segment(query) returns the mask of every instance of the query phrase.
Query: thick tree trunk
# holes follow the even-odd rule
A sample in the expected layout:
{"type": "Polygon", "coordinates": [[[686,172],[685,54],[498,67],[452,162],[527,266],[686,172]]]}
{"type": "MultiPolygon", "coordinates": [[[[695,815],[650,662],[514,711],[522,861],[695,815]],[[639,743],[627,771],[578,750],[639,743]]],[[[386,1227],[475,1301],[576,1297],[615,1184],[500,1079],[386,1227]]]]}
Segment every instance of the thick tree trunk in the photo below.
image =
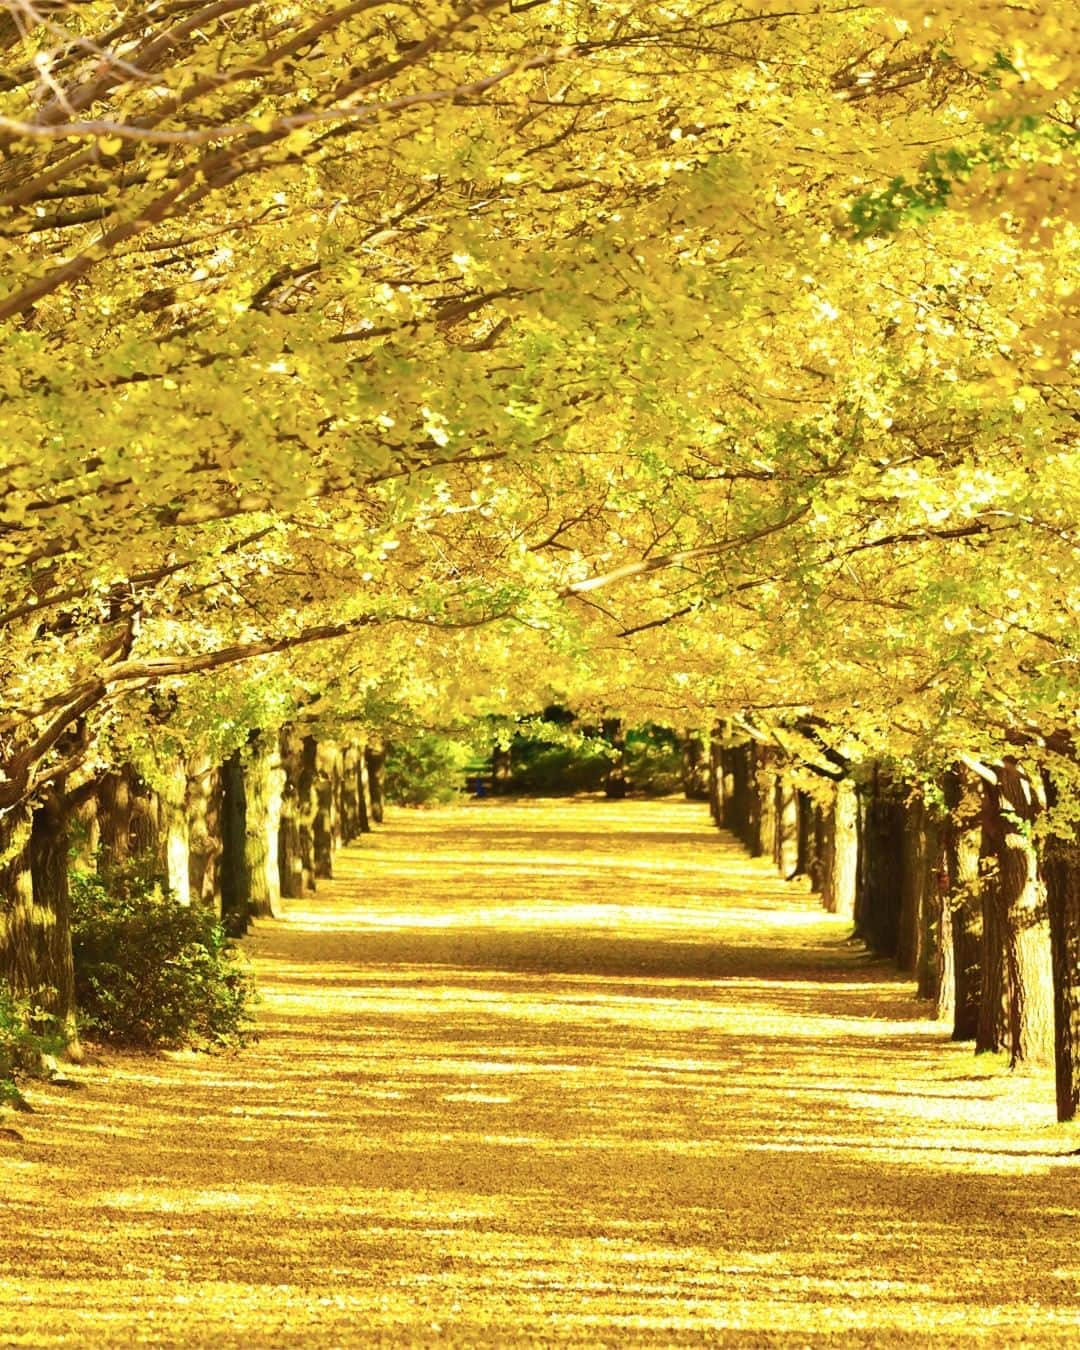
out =
{"type": "Polygon", "coordinates": [[[754,855],[773,859],[775,866],[778,858],[778,842],[777,780],[774,752],[769,748],[755,744],[751,747],[754,772],[751,784],[751,799],[753,811],[756,816],[756,831],[757,847],[754,855]]]}
{"type": "Polygon", "coordinates": [[[364,752],[363,744],[352,739],[342,748],[341,772],[338,788],[338,808],[339,826],[342,844],[349,844],[361,834],[361,812],[359,799],[361,783],[360,776],[360,767],[364,752]]]}
{"type": "Polygon", "coordinates": [[[261,732],[252,737],[242,756],[245,805],[245,862],[251,914],[258,917],[279,917],[281,889],[278,849],[281,828],[282,796],[284,773],[282,768],[277,733],[261,732]]]}
{"type": "Polygon", "coordinates": [[[854,918],[857,887],[859,855],[858,804],[854,785],[846,778],[836,783],[833,800],[824,813],[822,880],[822,901],[826,910],[847,918],[854,918]]]}
{"type": "Polygon", "coordinates": [[[103,867],[108,868],[122,865],[132,854],[132,779],[126,767],[104,774],[98,784],[96,794],[96,812],[99,834],[99,849],[103,867]]]}
{"type": "Polygon", "coordinates": [[[31,863],[32,816],[29,807],[20,806],[0,817],[0,975],[18,996],[34,995],[39,989],[38,923],[35,916],[31,863]]]}
{"type": "Polygon", "coordinates": [[[935,1003],[935,1016],[951,1019],[953,986],[951,916],[945,898],[945,883],[943,821],[923,800],[919,802],[919,830],[921,841],[919,853],[920,875],[916,959],[917,995],[935,1003]]]}
{"type": "Polygon", "coordinates": [[[29,806],[18,806],[0,817],[0,980],[17,998],[24,999],[32,1007],[39,1003],[43,994],[40,948],[40,921],[35,909],[31,861],[32,818],[29,806]]]}
{"type": "Polygon", "coordinates": [[[944,850],[952,944],[952,969],[954,984],[952,1004],[953,1028],[952,1039],[958,1041],[976,1040],[982,999],[982,907],[980,895],[979,861],[981,848],[981,796],[968,775],[953,770],[944,779],[945,802],[949,812],[944,829],[944,850]]]}
{"type": "Polygon", "coordinates": [[[221,878],[221,916],[226,931],[233,937],[242,936],[248,929],[251,916],[250,880],[246,860],[247,829],[244,766],[241,751],[236,751],[222,764],[223,796],[221,819],[222,855],[221,878]]]}
{"type": "Polygon", "coordinates": [[[709,800],[710,785],[709,780],[709,761],[704,744],[699,734],[694,732],[686,732],[680,740],[681,769],[681,779],[684,796],[687,800],[709,800]]]}
{"type": "MultiPolygon", "coordinates": [[[[357,800],[359,815],[359,830],[362,835],[372,832],[372,822],[375,818],[376,805],[375,790],[375,780],[370,769],[370,762],[366,753],[360,756],[357,767],[357,800]]],[[[378,820],[382,820],[381,795],[378,820]]],[[[381,794],[381,779],[377,787],[381,794]]]]}
{"type": "Polygon", "coordinates": [[[282,728],[280,736],[280,754],[284,779],[282,792],[281,817],[279,836],[279,879],[281,896],[288,898],[302,898],[306,893],[301,821],[304,804],[301,797],[301,787],[303,764],[303,740],[293,727],[282,728]]]}
{"type": "Polygon", "coordinates": [[[318,746],[316,739],[307,735],[302,742],[301,761],[299,777],[300,831],[300,847],[303,864],[304,886],[307,891],[314,892],[316,888],[315,845],[315,821],[318,810],[318,800],[316,791],[318,746]]]}
{"type": "Polygon", "coordinates": [[[364,751],[362,771],[366,771],[370,803],[370,820],[366,828],[370,829],[371,823],[382,824],[384,820],[384,798],[385,748],[380,744],[367,746],[364,751]]]}
{"type": "Polygon", "coordinates": [[[812,892],[820,892],[821,880],[821,850],[823,839],[822,811],[808,793],[799,790],[797,794],[797,839],[795,875],[809,878],[812,892]]]}
{"type": "Polygon", "coordinates": [[[715,824],[719,826],[723,824],[723,749],[715,729],[709,741],[708,776],[708,799],[710,814],[715,824]]]}
{"type": "Polygon", "coordinates": [[[1059,1121],[1073,1121],[1080,1105],[1080,835],[1074,830],[1070,838],[1052,834],[1046,839],[1042,859],[1042,871],[1046,886],[1054,971],[1055,1029],[1055,1068],[1057,1115],[1059,1121]]]}
{"type": "Polygon", "coordinates": [[[856,933],[874,952],[895,958],[898,949],[901,902],[901,862],[903,847],[903,807],[893,785],[876,766],[871,780],[860,794],[859,874],[855,916],[856,933]]]}
{"type": "Polygon", "coordinates": [[[775,828],[774,861],[782,877],[789,880],[798,875],[800,819],[799,806],[799,795],[788,774],[781,770],[775,777],[775,828]]]}
{"type": "Polygon", "coordinates": [[[33,897],[33,919],[37,942],[37,1004],[54,1019],[56,1027],[66,1042],[70,1056],[79,1058],[76,1014],[74,964],[72,950],[72,915],[69,891],[69,819],[62,791],[54,789],[48,792],[43,802],[33,813],[29,852],[33,897]]]}
{"type": "Polygon", "coordinates": [[[169,764],[164,774],[165,784],[158,797],[159,824],[162,838],[161,845],[164,856],[166,878],[170,892],[181,905],[189,905],[191,901],[190,829],[187,808],[187,772],[183,762],[178,759],[169,764]]]}
{"type": "MultiPolygon", "coordinates": [[[[720,825],[738,838],[753,856],[759,856],[763,851],[763,841],[758,776],[759,749],[752,740],[739,743],[722,743],[718,766],[718,776],[720,825]]],[[[730,736],[730,729],[724,727],[725,742],[730,736]]]]}
{"type": "Polygon", "coordinates": [[[221,859],[221,817],[222,787],[220,770],[205,753],[192,758],[187,774],[186,815],[188,838],[188,860],[189,892],[192,902],[216,907],[220,893],[221,859]]]}
{"type": "Polygon", "coordinates": [[[92,793],[86,793],[69,814],[69,836],[71,843],[71,862],[74,869],[85,872],[92,872],[96,869],[99,844],[99,832],[96,799],[92,793]]]}
{"type": "Polygon", "coordinates": [[[124,765],[102,776],[96,790],[100,856],[105,869],[122,866],[130,860],[144,861],[164,878],[168,872],[167,835],[163,827],[161,807],[157,794],[142,781],[132,766],[124,765]]]}
{"type": "Polygon", "coordinates": [[[329,879],[333,878],[333,865],[335,838],[341,831],[336,816],[337,784],[340,776],[340,751],[336,743],[330,741],[316,742],[314,778],[315,810],[312,821],[312,865],[315,878],[329,879]]]}
{"type": "Polygon", "coordinates": [[[1008,1041],[1008,985],[1006,961],[1006,922],[997,854],[996,832],[991,820],[999,817],[995,795],[991,804],[987,785],[982,784],[983,794],[979,861],[978,866],[982,937],[980,955],[980,1002],[975,1041],[975,1053],[994,1053],[1006,1048],[1008,1041]]]}
{"type": "Polygon", "coordinates": [[[987,1016],[987,1041],[997,1032],[997,1046],[977,1044],[977,1048],[1008,1048],[1012,1065],[1022,1062],[1052,1062],[1054,1050],[1053,1017],[1054,995],[1050,931],[1043,888],[1039,879],[1036,854],[1030,838],[1030,826],[1039,809],[1029,781],[1015,760],[1007,756],[998,772],[998,784],[984,783],[985,820],[988,848],[995,864],[986,893],[990,906],[984,906],[984,926],[989,912],[990,924],[1001,950],[997,968],[1004,1013],[1004,1035],[990,1025],[992,1010],[984,999],[987,1016]]]}

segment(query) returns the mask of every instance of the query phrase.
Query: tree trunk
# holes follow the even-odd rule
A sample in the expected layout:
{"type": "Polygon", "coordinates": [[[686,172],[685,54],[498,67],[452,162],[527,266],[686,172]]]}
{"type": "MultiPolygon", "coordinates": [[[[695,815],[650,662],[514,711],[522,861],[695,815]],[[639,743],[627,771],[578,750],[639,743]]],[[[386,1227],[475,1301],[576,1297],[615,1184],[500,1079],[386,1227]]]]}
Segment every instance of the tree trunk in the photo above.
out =
{"type": "Polygon", "coordinates": [[[312,865],[315,878],[332,879],[333,873],[334,839],[340,828],[336,819],[336,785],[340,771],[338,746],[334,742],[324,741],[315,744],[315,769],[313,782],[315,801],[315,810],[312,820],[312,865]]]}
{"type": "Polygon", "coordinates": [[[208,755],[203,754],[193,757],[188,769],[186,797],[186,815],[188,835],[188,861],[189,891],[192,902],[216,907],[220,893],[221,857],[221,816],[222,786],[220,769],[212,763],[208,755]]]}
{"type": "Polygon", "coordinates": [[[780,770],[775,776],[775,807],[776,811],[774,861],[782,877],[789,880],[799,874],[800,811],[799,802],[799,793],[792,783],[789,774],[780,770]]]}
{"type": "Polygon", "coordinates": [[[363,744],[351,739],[342,749],[341,773],[338,789],[338,810],[341,839],[342,844],[351,843],[361,832],[361,814],[359,798],[361,786],[360,766],[364,753],[363,744]]]}
{"type": "Polygon", "coordinates": [[[40,988],[37,932],[31,866],[31,846],[32,819],[29,807],[19,806],[0,817],[0,973],[16,995],[32,996],[40,988]]]}
{"type": "Polygon", "coordinates": [[[303,737],[299,778],[300,834],[300,849],[303,862],[304,887],[307,892],[314,892],[316,888],[315,843],[315,821],[318,811],[318,801],[316,789],[318,745],[314,736],[303,737]]]}
{"type": "Polygon", "coordinates": [[[191,903],[190,827],[187,809],[187,770],[181,760],[177,759],[168,764],[165,775],[166,783],[158,798],[159,821],[165,864],[165,873],[169,889],[179,904],[187,906],[191,903]]]}
{"type": "Polygon", "coordinates": [[[33,911],[34,925],[37,930],[37,1002],[55,1021],[72,1057],[79,1058],[76,1014],[74,964],[72,950],[72,917],[68,875],[69,851],[68,814],[62,790],[51,789],[42,804],[33,812],[29,854],[34,906],[33,911]]]}
{"type": "Polygon", "coordinates": [[[919,800],[918,820],[921,843],[919,853],[920,873],[916,957],[917,995],[935,1003],[935,1014],[944,1018],[950,1017],[953,990],[951,916],[945,900],[943,841],[943,823],[939,815],[923,800],[919,800]]]}
{"type": "Polygon", "coordinates": [[[492,788],[493,794],[506,795],[511,791],[512,773],[512,759],[509,747],[505,747],[500,744],[495,744],[492,750],[492,788]]]}
{"type": "Polygon", "coordinates": [[[1011,1066],[1021,1062],[1051,1062],[1054,1052],[1053,1015],[1054,995],[1050,932],[1043,888],[1039,880],[1036,854],[1030,838],[1030,827],[1039,809],[1029,781],[1015,759],[1007,756],[997,773],[997,784],[983,784],[987,843],[994,865],[985,896],[990,900],[984,908],[984,926],[988,913],[995,941],[1000,944],[997,969],[998,990],[985,967],[992,994],[1002,998],[1004,1028],[992,1026],[992,1008],[984,997],[987,1042],[996,1038],[998,1044],[977,1044],[977,1049],[1009,1048],[1011,1066]]]}
{"type": "Polygon", "coordinates": [[[281,826],[283,774],[277,733],[260,732],[252,736],[242,756],[245,805],[245,862],[251,915],[259,917],[280,917],[280,875],[278,849],[281,826]]]}
{"type": "Polygon", "coordinates": [[[167,842],[158,795],[142,781],[132,766],[124,765],[103,775],[96,788],[100,856],[105,869],[120,867],[130,860],[138,859],[149,864],[155,872],[165,878],[168,871],[167,842]]]}
{"type": "Polygon", "coordinates": [[[993,799],[985,782],[982,786],[981,830],[978,866],[982,937],[980,954],[981,994],[975,1042],[976,1054],[998,1052],[1008,1045],[1006,946],[1006,924],[999,871],[994,820],[1000,819],[995,791],[993,799]]]}
{"type": "Polygon", "coordinates": [[[821,811],[807,792],[797,791],[797,822],[795,875],[809,877],[812,892],[820,890],[821,811]]]}
{"type": "Polygon", "coordinates": [[[371,823],[382,824],[384,820],[384,795],[385,749],[382,744],[367,746],[364,751],[364,763],[363,768],[366,772],[369,790],[370,804],[370,815],[369,830],[371,823]]]}
{"type": "Polygon", "coordinates": [[[279,881],[281,896],[288,898],[301,898],[306,894],[301,833],[301,779],[303,764],[303,740],[293,727],[284,727],[280,734],[280,756],[284,776],[279,837],[279,881]]]}
{"type": "Polygon", "coordinates": [[[723,749],[715,728],[709,742],[708,779],[708,798],[710,814],[715,824],[719,827],[723,822],[723,749]]]}
{"type": "Polygon", "coordinates": [[[768,748],[755,744],[750,747],[754,771],[751,783],[751,799],[755,818],[751,828],[756,835],[757,847],[755,855],[771,858],[775,864],[778,858],[777,835],[777,786],[773,751],[768,748]]]}
{"type": "Polygon", "coordinates": [[[952,969],[954,984],[952,1007],[953,1024],[952,1039],[956,1041],[976,1040],[978,1030],[982,997],[982,909],[980,893],[979,866],[981,843],[981,810],[980,795],[970,776],[954,770],[944,776],[944,793],[948,814],[944,828],[944,851],[948,905],[952,940],[952,969]]]}
{"type": "Polygon", "coordinates": [[[103,774],[98,784],[96,794],[100,855],[105,869],[124,864],[132,854],[132,789],[131,778],[126,767],[103,774]]]}
{"type": "Polygon", "coordinates": [[[875,766],[871,780],[860,795],[859,876],[855,915],[856,932],[874,952],[895,958],[898,950],[901,903],[901,861],[903,846],[903,806],[891,781],[875,766]]]}
{"type": "Polygon", "coordinates": [[[1042,859],[1042,871],[1046,886],[1054,970],[1055,1025],[1055,1070],[1058,1121],[1073,1121],[1080,1105],[1080,836],[1075,829],[1070,837],[1051,835],[1046,839],[1042,859]]]}
{"type": "MultiPolygon", "coordinates": [[[[370,769],[370,761],[366,753],[362,753],[358,761],[356,778],[359,832],[364,835],[372,831],[372,821],[375,817],[375,782],[370,769]]],[[[381,794],[382,786],[380,777],[378,784],[380,806],[378,819],[382,820],[381,794]]],[[[381,766],[377,772],[381,774],[381,766]]]]}
{"type": "Polygon", "coordinates": [[[824,812],[822,878],[822,899],[825,909],[846,918],[854,918],[859,861],[858,806],[855,788],[849,779],[841,779],[835,786],[833,800],[824,812]]]}
{"type": "Polygon", "coordinates": [[[625,798],[628,786],[625,775],[625,735],[621,718],[607,718],[602,721],[602,735],[614,749],[614,757],[611,761],[604,781],[604,791],[607,798],[616,800],[625,798]]]}
{"type": "Polygon", "coordinates": [[[698,733],[686,732],[680,740],[681,779],[684,796],[687,800],[709,800],[710,787],[709,776],[709,761],[703,741],[698,733]]]}
{"type": "Polygon", "coordinates": [[[221,816],[222,857],[221,876],[221,916],[226,932],[233,937],[242,936],[248,929],[251,916],[250,880],[245,856],[247,839],[244,767],[241,751],[236,751],[222,764],[223,796],[221,816]]]}

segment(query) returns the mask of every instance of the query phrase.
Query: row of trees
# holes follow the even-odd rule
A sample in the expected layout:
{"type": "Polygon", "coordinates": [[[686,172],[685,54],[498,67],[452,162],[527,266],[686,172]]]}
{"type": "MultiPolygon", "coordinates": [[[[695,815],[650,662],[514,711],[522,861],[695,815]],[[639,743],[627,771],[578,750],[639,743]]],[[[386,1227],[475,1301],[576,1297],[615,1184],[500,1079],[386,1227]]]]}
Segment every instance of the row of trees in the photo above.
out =
{"type": "Polygon", "coordinates": [[[79,1055],[71,891],[72,869],[96,873],[107,888],[134,863],[142,875],[159,877],[165,892],[177,906],[197,905],[219,915],[229,936],[243,936],[253,917],[280,915],[281,897],[302,897],[315,891],[318,878],[332,878],[335,851],[382,820],[384,751],[353,736],[339,742],[315,736],[296,724],[254,733],[220,764],[204,756],[186,762],[176,759],[139,772],[131,763],[107,771],[68,794],[55,787],[22,820],[22,829],[0,872],[4,898],[3,974],[10,992],[24,1000],[34,1019],[60,1031],[71,1054],[79,1055]]]}
{"type": "Polygon", "coordinates": [[[846,761],[886,763],[896,783],[936,783],[954,762],[994,766],[1014,754],[1048,801],[1032,831],[1073,847],[1080,807],[1074,736],[1080,719],[1077,404],[1076,35],[1054,6],[705,0],[439,0],[430,4],[170,0],[167,4],[0,0],[0,342],[0,965],[10,983],[56,985],[44,954],[27,966],[26,913],[43,952],[57,923],[50,882],[27,891],[32,838],[55,860],[65,818],[132,769],[159,796],[174,839],[199,834],[200,798],[185,777],[302,723],[339,742],[564,699],[590,718],[693,726],[738,713],[758,726],[813,715],[846,761]]]}
{"type": "Polygon", "coordinates": [[[770,856],[783,876],[807,876],[826,909],[852,919],[856,936],[916,977],[919,995],[934,1003],[937,1017],[951,1025],[953,1040],[973,1042],[976,1052],[1007,1051],[1010,1064],[1054,1062],[1059,1120],[1073,1120],[1080,1102],[1080,854],[1075,833],[1033,829],[1057,793],[1045,769],[1039,782],[1013,754],[993,763],[954,763],[933,780],[905,778],[900,766],[874,759],[852,759],[834,749],[826,728],[812,723],[767,730],[743,720],[716,729],[710,752],[710,805],[715,822],[735,833],[755,856],[770,856]]]}

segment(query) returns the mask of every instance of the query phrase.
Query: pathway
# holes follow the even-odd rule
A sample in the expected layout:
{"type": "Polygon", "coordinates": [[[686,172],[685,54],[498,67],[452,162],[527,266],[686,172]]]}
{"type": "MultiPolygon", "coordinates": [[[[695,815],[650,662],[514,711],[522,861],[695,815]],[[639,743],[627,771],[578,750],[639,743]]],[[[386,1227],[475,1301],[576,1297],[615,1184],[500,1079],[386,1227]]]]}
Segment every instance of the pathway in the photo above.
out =
{"type": "Polygon", "coordinates": [[[261,1042],[238,1056],[113,1057],[81,1072],[82,1091],[38,1090],[39,1114],[17,1120],[24,1142],[0,1141],[0,1346],[685,1346],[1070,1345],[1080,1339],[1080,1184],[1075,1135],[1054,1124],[1048,1081],[1013,1077],[947,1042],[900,983],[846,940],[846,926],[716,835],[697,804],[477,803],[407,814],[339,859],[339,879],[315,900],[293,903],[288,921],[262,923],[248,945],[263,993],[261,1042]]]}

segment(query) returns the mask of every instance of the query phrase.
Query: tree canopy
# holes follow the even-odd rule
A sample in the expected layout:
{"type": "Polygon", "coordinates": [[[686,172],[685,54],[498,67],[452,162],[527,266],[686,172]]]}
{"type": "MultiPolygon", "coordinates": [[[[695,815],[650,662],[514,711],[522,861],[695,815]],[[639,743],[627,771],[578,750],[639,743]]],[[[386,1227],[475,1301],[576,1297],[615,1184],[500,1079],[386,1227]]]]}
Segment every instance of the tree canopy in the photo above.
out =
{"type": "Polygon", "coordinates": [[[280,721],[298,703],[361,719],[400,704],[435,712],[535,705],[550,691],[635,713],[702,720],[742,707],[767,720],[809,707],[869,748],[919,760],[994,753],[1011,737],[1051,743],[1076,727],[1079,587],[1077,91],[1080,32],[1058,6],[702,0],[522,0],[518,3],[115,3],[7,0],[0,7],[0,248],[3,621],[0,806],[12,807],[61,774],[122,758],[148,727],[195,741],[280,721]]]}

